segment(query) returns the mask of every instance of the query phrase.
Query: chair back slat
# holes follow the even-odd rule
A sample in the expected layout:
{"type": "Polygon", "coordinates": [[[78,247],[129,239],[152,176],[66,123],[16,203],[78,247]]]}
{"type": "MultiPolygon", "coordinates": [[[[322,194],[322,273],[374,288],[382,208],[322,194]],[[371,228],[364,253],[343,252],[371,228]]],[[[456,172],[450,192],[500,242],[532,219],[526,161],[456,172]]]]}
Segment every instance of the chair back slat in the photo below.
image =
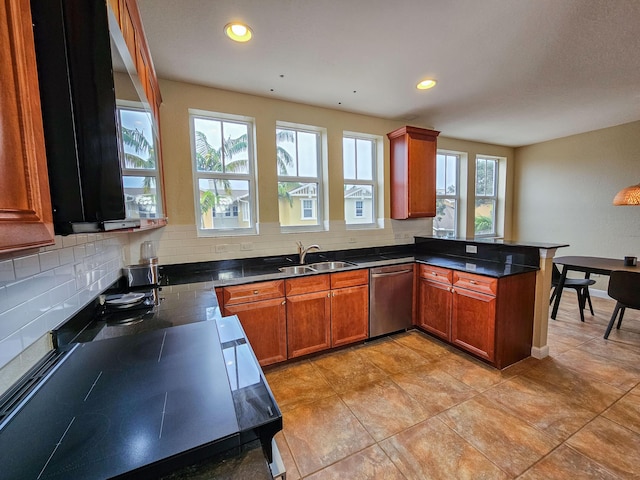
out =
{"type": "Polygon", "coordinates": [[[640,309],[640,272],[620,271],[613,271],[610,275],[608,290],[608,295],[625,306],[634,309],[640,309]]]}

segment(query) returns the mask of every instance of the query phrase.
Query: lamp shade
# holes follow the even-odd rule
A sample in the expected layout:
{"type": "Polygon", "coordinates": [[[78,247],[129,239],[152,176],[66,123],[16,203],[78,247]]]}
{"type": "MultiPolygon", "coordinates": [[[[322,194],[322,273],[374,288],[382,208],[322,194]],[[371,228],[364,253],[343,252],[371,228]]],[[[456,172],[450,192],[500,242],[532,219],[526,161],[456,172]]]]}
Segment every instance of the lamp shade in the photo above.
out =
{"type": "Polygon", "coordinates": [[[640,184],[636,184],[623,189],[616,194],[613,201],[613,205],[619,206],[630,205],[640,205],[640,184]]]}

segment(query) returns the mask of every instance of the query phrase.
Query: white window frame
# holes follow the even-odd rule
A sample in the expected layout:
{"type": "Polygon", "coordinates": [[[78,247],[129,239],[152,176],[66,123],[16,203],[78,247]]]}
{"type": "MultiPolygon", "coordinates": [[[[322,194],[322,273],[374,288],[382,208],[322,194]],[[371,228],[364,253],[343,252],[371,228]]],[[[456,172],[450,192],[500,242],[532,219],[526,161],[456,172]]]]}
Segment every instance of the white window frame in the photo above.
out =
{"type": "MultiPolygon", "coordinates": [[[[436,154],[438,156],[445,156],[445,168],[446,166],[446,157],[455,157],[456,163],[455,174],[455,182],[456,190],[455,194],[438,194],[436,190],[436,202],[439,200],[452,200],[455,205],[454,227],[453,238],[457,237],[459,226],[458,218],[459,220],[460,198],[460,175],[461,153],[443,150],[438,150],[436,154]]],[[[447,184],[446,167],[445,169],[445,189],[447,184]]],[[[435,229],[435,216],[433,228],[435,229]]],[[[432,234],[436,235],[435,230],[432,234]]]]}
{"type": "MultiPolygon", "coordinates": [[[[216,237],[250,235],[257,234],[258,215],[257,210],[257,190],[256,185],[257,167],[255,159],[255,119],[251,117],[192,109],[189,109],[189,115],[191,150],[191,157],[194,193],[194,203],[197,233],[199,237],[216,237]],[[195,118],[231,123],[238,123],[247,125],[247,143],[248,173],[214,172],[206,172],[198,171],[197,167],[195,145],[195,118]],[[199,179],[224,180],[234,180],[247,181],[249,186],[248,199],[243,201],[249,204],[249,227],[206,229],[202,228],[200,222],[200,206],[199,179]]],[[[241,216],[233,217],[232,213],[227,217],[225,211],[222,218],[239,218],[241,216]]],[[[243,213],[242,218],[246,218],[247,214],[243,213]]],[[[232,207],[228,206],[228,210],[232,212],[232,207]]]]}
{"type": "MultiPolygon", "coordinates": [[[[282,233],[291,233],[305,231],[322,231],[324,228],[322,221],[324,214],[323,208],[324,202],[323,153],[322,153],[324,129],[317,127],[278,121],[276,123],[276,130],[288,130],[294,132],[296,136],[296,146],[298,145],[297,138],[298,132],[310,133],[316,135],[316,155],[317,177],[282,175],[278,171],[277,182],[282,182],[306,184],[317,184],[314,218],[304,218],[302,210],[300,215],[302,220],[314,220],[317,222],[312,225],[281,225],[280,228],[282,233]]],[[[298,162],[297,153],[294,161],[298,162]]]]}
{"type": "Polygon", "coordinates": [[[474,200],[473,207],[474,229],[474,237],[495,237],[497,234],[498,212],[499,186],[499,172],[500,158],[487,155],[477,155],[474,170],[474,200]],[[476,202],[479,200],[490,200],[493,204],[493,220],[492,231],[487,233],[477,234],[475,230],[475,217],[476,202]],[[489,161],[494,163],[493,194],[489,195],[485,194],[480,194],[476,191],[477,183],[478,161],[489,161]]]}
{"type": "Polygon", "coordinates": [[[161,170],[160,159],[157,154],[158,150],[158,140],[156,136],[156,126],[154,118],[149,112],[140,102],[136,102],[124,100],[117,100],[116,109],[117,132],[119,153],[121,161],[120,161],[122,176],[138,176],[154,177],[156,194],[156,209],[155,218],[164,218],[164,211],[161,176],[161,170]],[[124,143],[122,137],[122,129],[120,113],[121,110],[138,111],[146,114],[150,120],[152,131],[152,139],[150,140],[156,153],[155,158],[155,166],[153,169],[139,168],[127,168],[125,163],[124,148],[124,143]]]}
{"type": "Polygon", "coordinates": [[[312,199],[305,198],[301,198],[301,220],[313,220],[317,218],[316,211],[316,202],[312,199]],[[305,211],[310,210],[311,216],[305,216],[305,211]],[[305,207],[305,202],[310,202],[310,207],[305,207]]]}
{"type": "Polygon", "coordinates": [[[345,131],[343,134],[343,156],[344,154],[344,138],[350,138],[355,140],[355,146],[356,170],[357,168],[357,144],[358,140],[363,141],[367,141],[372,143],[372,179],[368,180],[345,178],[343,169],[343,181],[344,185],[357,185],[370,186],[372,194],[371,203],[371,211],[372,222],[368,223],[347,223],[345,217],[345,224],[347,229],[354,229],[371,228],[377,226],[378,198],[378,186],[379,154],[380,136],[362,133],[349,132],[345,131]]]}

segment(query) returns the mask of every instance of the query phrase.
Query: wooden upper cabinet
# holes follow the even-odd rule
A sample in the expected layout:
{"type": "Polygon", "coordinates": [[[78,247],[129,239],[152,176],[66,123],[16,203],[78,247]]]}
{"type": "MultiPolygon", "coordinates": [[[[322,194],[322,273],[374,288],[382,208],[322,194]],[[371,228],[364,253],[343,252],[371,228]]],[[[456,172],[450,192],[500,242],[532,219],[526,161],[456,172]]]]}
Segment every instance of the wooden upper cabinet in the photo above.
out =
{"type": "Polygon", "coordinates": [[[35,51],[29,0],[13,0],[0,2],[0,82],[2,89],[0,96],[0,252],[5,252],[53,244],[54,236],[51,203],[49,192],[47,168],[35,56],[35,51]]]}
{"type": "Polygon", "coordinates": [[[120,35],[114,35],[114,27],[109,25],[117,45],[121,38],[130,54],[133,64],[157,123],[159,126],[159,110],[161,99],[158,82],[144,30],[136,0],[108,0],[107,4],[117,23],[120,35]]]}
{"type": "Polygon", "coordinates": [[[391,162],[391,219],[403,219],[435,216],[436,184],[435,186],[437,137],[440,132],[409,126],[405,126],[387,134],[390,141],[391,162]]]}

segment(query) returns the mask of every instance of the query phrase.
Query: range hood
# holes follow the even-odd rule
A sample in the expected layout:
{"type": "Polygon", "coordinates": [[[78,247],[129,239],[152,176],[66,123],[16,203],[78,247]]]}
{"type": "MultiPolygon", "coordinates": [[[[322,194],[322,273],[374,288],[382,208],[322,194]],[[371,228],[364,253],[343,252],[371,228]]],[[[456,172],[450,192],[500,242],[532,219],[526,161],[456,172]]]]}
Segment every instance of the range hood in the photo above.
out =
{"type": "Polygon", "coordinates": [[[107,229],[139,227],[139,219],[125,220],[125,203],[117,137],[116,107],[107,8],[104,0],[31,0],[38,71],[55,233],[64,235],[72,233],[103,231],[107,229]]]}

